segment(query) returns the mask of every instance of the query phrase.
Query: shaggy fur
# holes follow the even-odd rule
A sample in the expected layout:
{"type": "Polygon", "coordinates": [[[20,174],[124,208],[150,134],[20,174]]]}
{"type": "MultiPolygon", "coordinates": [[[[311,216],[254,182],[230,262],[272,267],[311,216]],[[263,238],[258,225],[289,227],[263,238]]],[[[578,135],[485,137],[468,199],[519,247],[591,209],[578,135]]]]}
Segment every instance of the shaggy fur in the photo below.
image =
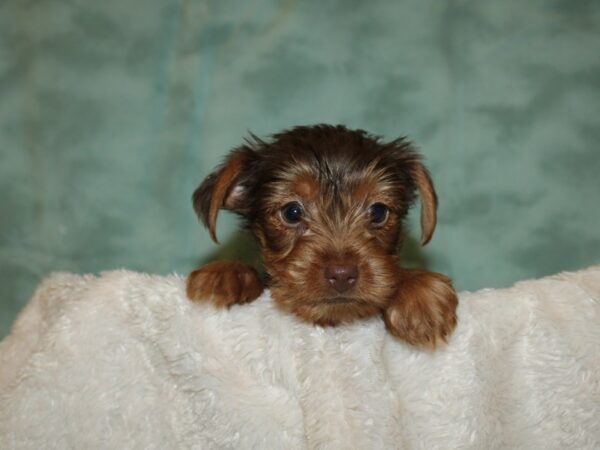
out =
{"type": "Polygon", "coordinates": [[[448,345],[434,352],[420,351],[391,336],[377,317],[341,327],[316,327],[281,312],[270,302],[268,290],[253,304],[218,310],[207,304],[196,305],[186,300],[184,279],[178,276],[162,277],[125,272],[110,272],[98,277],[57,274],[44,281],[0,347],[0,449],[14,449],[351,449],[599,449],[600,441],[600,266],[588,270],[518,284],[510,289],[461,294],[459,325],[448,345]]]}
{"type": "MultiPolygon", "coordinates": [[[[216,242],[216,223],[219,210],[225,208],[237,213],[245,220],[246,226],[259,241],[273,299],[284,309],[311,323],[322,325],[335,325],[383,313],[386,325],[392,334],[415,345],[432,346],[447,340],[455,326],[457,301],[450,279],[440,274],[402,269],[398,266],[398,250],[402,235],[402,221],[419,192],[421,200],[422,243],[427,243],[432,237],[436,223],[437,196],[427,170],[408,141],[401,139],[386,143],[360,130],[350,130],[342,126],[317,125],[309,127],[299,127],[277,134],[269,143],[254,137],[229,155],[222,167],[208,177],[193,195],[194,208],[216,242]]],[[[199,301],[211,301],[219,307],[253,300],[261,293],[262,282],[254,271],[237,262],[229,263],[220,261],[191,272],[187,289],[189,298],[199,301]]]]}

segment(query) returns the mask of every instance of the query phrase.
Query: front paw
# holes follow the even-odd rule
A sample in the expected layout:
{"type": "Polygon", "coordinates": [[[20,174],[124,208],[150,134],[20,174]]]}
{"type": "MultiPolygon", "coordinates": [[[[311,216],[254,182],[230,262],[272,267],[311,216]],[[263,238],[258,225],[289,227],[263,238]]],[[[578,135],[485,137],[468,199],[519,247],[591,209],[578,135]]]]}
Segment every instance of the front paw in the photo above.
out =
{"type": "Polygon", "coordinates": [[[189,299],[196,301],[210,301],[218,307],[228,307],[236,303],[243,304],[254,300],[263,292],[263,285],[256,270],[242,263],[237,262],[217,261],[191,272],[187,279],[187,295],[189,299]]]}
{"type": "Polygon", "coordinates": [[[415,346],[433,348],[442,343],[446,343],[456,326],[457,320],[456,312],[458,300],[450,279],[442,274],[417,270],[401,270],[401,279],[397,293],[384,312],[384,320],[387,328],[395,336],[402,339],[415,346]]]}

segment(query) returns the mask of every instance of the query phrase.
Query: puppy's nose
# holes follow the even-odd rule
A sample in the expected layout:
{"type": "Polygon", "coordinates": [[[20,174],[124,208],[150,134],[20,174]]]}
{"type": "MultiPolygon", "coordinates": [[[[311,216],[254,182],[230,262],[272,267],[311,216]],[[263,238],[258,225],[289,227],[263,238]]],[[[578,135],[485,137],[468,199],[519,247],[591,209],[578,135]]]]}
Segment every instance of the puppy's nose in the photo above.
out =
{"type": "Polygon", "coordinates": [[[325,268],[324,276],[327,281],[337,292],[342,293],[350,289],[355,285],[358,275],[358,270],[357,266],[343,265],[332,265],[325,268]]]}

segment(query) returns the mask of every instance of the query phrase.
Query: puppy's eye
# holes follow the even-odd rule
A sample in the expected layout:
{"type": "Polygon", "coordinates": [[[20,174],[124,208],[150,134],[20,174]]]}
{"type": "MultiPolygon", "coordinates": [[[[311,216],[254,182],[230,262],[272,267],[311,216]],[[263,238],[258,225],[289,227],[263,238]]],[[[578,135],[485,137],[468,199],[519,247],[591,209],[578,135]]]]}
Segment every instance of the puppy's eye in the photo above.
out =
{"type": "Polygon", "coordinates": [[[281,211],[281,215],[284,221],[289,224],[294,225],[300,222],[303,216],[304,212],[302,206],[297,202],[292,202],[287,204],[283,207],[281,211]]]}
{"type": "Polygon", "coordinates": [[[369,209],[369,216],[372,224],[377,226],[381,226],[387,221],[389,214],[389,208],[385,205],[381,203],[374,203],[369,209]]]}

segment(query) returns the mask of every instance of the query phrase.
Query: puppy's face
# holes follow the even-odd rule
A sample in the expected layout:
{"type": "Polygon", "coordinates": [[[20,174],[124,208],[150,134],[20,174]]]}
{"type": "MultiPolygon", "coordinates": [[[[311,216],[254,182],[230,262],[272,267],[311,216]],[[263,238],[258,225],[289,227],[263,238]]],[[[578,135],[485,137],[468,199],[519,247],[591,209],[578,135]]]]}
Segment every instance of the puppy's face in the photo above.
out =
{"type": "Polygon", "coordinates": [[[387,305],[397,288],[398,275],[397,254],[403,219],[419,190],[422,202],[421,218],[424,244],[430,239],[435,227],[436,198],[429,176],[408,143],[403,140],[383,143],[361,131],[323,125],[311,127],[299,127],[274,136],[273,141],[267,143],[256,139],[233,151],[222,167],[207,178],[194,194],[195,209],[208,227],[214,240],[217,213],[220,208],[227,208],[241,215],[260,243],[265,267],[270,276],[272,297],[284,308],[313,323],[332,325],[375,314],[387,305]]]}

